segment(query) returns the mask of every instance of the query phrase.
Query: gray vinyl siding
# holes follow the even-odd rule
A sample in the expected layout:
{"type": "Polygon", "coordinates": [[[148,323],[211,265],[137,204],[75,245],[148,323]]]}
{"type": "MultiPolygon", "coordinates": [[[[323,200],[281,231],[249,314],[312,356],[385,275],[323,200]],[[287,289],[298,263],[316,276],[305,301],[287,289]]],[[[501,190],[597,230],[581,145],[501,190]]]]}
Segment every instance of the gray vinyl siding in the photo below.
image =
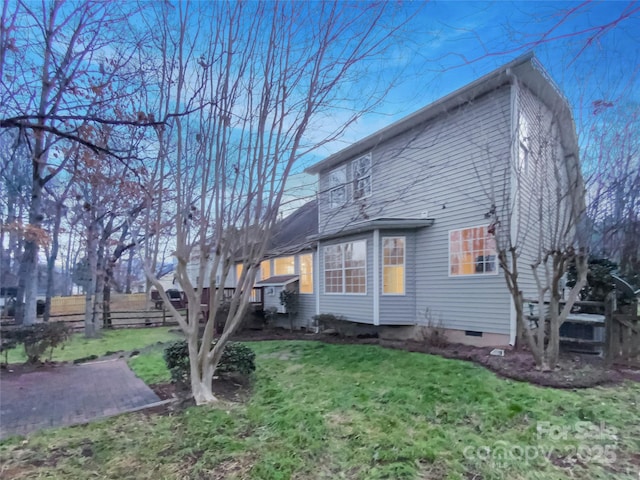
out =
{"type": "MultiPolygon", "coordinates": [[[[195,288],[198,285],[200,264],[198,259],[187,263],[187,275],[195,288]]],[[[232,266],[225,280],[224,288],[235,288],[237,283],[236,279],[235,266],[232,266]]],[[[210,258],[204,271],[203,287],[208,289],[210,281],[210,274],[213,267],[214,260],[210,258]]],[[[219,264],[216,278],[218,282],[222,275],[222,266],[219,264]]]]}
{"type": "Polygon", "coordinates": [[[380,325],[411,325],[416,324],[416,275],[415,271],[416,263],[415,232],[411,231],[394,231],[380,230],[380,257],[379,261],[380,269],[380,274],[378,279],[378,286],[380,294],[379,299],[379,313],[380,325]],[[405,237],[405,295],[396,295],[384,294],[383,289],[384,277],[383,248],[383,241],[384,237],[405,237]]]}
{"type": "MultiPolygon", "coordinates": [[[[308,328],[313,325],[313,317],[316,313],[316,296],[318,293],[318,287],[315,283],[315,274],[314,277],[313,294],[299,293],[298,300],[298,314],[295,316],[293,324],[295,329],[308,328]]],[[[264,306],[265,310],[271,307],[280,307],[280,300],[278,295],[269,296],[266,294],[268,286],[263,289],[264,295],[264,306]]],[[[287,315],[280,315],[271,323],[275,326],[289,328],[289,320],[287,315]]],[[[295,255],[294,262],[295,274],[299,275],[301,270],[300,265],[299,255],[295,255]]],[[[313,251],[305,251],[300,254],[313,254],[313,264],[315,269],[317,252],[313,251]]],[[[273,261],[271,261],[272,273],[273,271],[273,261]]]]}
{"type": "Polygon", "coordinates": [[[314,284],[314,294],[300,294],[299,299],[299,312],[296,321],[300,326],[308,328],[313,325],[313,317],[316,313],[315,312],[316,308],[315,299],[316,290],[314,284]]]}
{"type": "Polygon", "coordinates": [[[479,186],[478,177],[483,185],[488,186],[493,177],[502,177],[510,155],[508,147],[510,106],[510,87],[505,86],[451,112],[445,113],[428,122],[418,125],[372,150],[372,195],[360,201],[353,201],[351,159],[340,166],[347,165],[347,202],[342,208],[330,209],[328,202],[328,175],[331,170],[321,173],[319,179],[319,233],[340,232],[356,222],[378,217],[420,217],[425,213],[430,217],[438,218],[445,203],[447,208],[464,208],[468,204],[480,201],[485,205],[487,196],[479,186]],[[454,186],[466,190],[455,195],[456,204],[451,204],[449,194],[454,186]]]}
{"type": "Polygon", "coordinates": [[[519,268],[519,285],[525,298],[537,299],[537,287],[531,266],[537,260],[540,248],[549,247],[553,240],[550,236],[555,219],[562,214],[562,204],[558,205],[555,189],[558,179],[554,172],[552,154],[564,158],[558,133],[552,123],[554,117],[551,111],[526,87],[520,86],[518,90],[518,113],[527,125],[528,144],[530,152],[528,173],[519,173],[517,200],[517,243],[520,253],[518,260],[519,268]],[[550,144],[555,149],[549,149],[550,144]]]}
{"type": "MultiPolygon", "coordinates": [[[[489,224],[485,216],[493,203],[500,205],[509,195],[508,167],[511,157],[511,115],[510,86],[504,86],[463,106],[416,127],[375,148],[372,152],[372,196],[355,204],[351,198],[351,186],[347,191],[348,204],[337,210],[328,211],[326,201],[327,171],[320,174],[319,228],[321,232],[341,231],[355,221],[379,217],[427,217],[435,219],[433,226],[415,231],[414,275],[415,299],[414,323],[427,324],[425,312],[429,311],[433,318],[440,319],[446,328],[505,334],[510,333],[510,298],[502,274],[481,276],[449,277],[448,236],[450,230],[489,224]]],[[[349,317],[365,319],[371,307],[351,296],[341,306],[349,317]]],[[[393,310],[384,296],[380,295],[380,324],[393,322],[393,310]]],[[[322,295],[321,312],[328,312],[338,307],[339,298],[327,303],[322,295]]],[[[346,168],[350,180],[351,168],[346,168]]]]}
{"type": "MultiPolygon", "coordinates": [[[[296,322],[299,326],[307,328],[313,324],[313,317],[316,313],[316,296],[318,291],[318,287],[315,283],[315,272],[313,272],[313,277],[314,281],[312,294],[299,293],[299,309],[296,322]]],[[[301,270],[299,256],[296,254],[295,263],[296,272],[299,274],[301,270]]],[[[309,253],[313,253],[313,259],[312,264],[315,269],[317,252],[313,251],[314,252],[304,252],[304,254],[309,253]]]]}
{"type": "Polygon", "coordinates": [[[337,240],[321,241],[319,263],[321,267],[317,292],[320,296],[320,313],[332,314],[343,317],[347,320],[355,322],[373,324],[373,273],[373,243],[372,233],[367,234],[346,236],[337,240]],[[366,240],[367,246],[366,278],[367,290],[367,294],[325,294],[324,263],[324,249],[326,246],[358,240],[366,240]]]}
{"type": "MultiPolygon", "coordinates": [[[[313,317],[315,314],[315,290],[313,294],[299,294],[299,307],[298,314],[294,317],[293,322],[294,329],[302,329],[300,328],[309,329],[313,324],[313,317]]],[[[290,326],[288,315],[284,314],[280,314],[272,321],[271,325],[288,329],[290,326]]],[[[265,304],[265,309],[266,308],[266,301],[265,304]]]]}

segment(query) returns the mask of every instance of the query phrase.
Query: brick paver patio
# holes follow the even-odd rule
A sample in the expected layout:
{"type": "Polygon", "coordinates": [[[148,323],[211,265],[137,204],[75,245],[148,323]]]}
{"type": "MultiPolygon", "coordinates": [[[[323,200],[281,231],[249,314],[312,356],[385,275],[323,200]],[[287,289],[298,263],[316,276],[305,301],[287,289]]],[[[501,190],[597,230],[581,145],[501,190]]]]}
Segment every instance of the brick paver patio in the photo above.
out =
{"type": "Polygon", "coordinates": [[[79,424],[110,416],[141,409],[162,402],[152,390],[130,370],[124,360],[118,359],[77,365],[64,365],[21,374],[15,374],[3,372],[0,376],[0,439],[18,434],[22,435],[46,428],[79,424]]]}

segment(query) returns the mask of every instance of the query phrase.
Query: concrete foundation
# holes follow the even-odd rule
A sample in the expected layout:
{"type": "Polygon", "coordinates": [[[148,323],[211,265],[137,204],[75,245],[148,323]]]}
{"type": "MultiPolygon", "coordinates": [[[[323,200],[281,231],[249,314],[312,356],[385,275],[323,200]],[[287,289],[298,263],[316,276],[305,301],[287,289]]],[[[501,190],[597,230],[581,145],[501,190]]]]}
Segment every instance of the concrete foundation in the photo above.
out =
{"type": "MultiPolygon", "coordinates": [[[[479,335],[473,332],[466,332],[461,330],[449,329],[439,329],[448,343],[455,343],[483,347],[497,347],[508,348],[509,342],[509,335],[483,332],[479,335]]],[[[381,326],[379,332],[380,338],[390,340],[404,340],[425,341],[430,338],[431,333],[430,327],[417,325],[411,326],[381,326]]]]}

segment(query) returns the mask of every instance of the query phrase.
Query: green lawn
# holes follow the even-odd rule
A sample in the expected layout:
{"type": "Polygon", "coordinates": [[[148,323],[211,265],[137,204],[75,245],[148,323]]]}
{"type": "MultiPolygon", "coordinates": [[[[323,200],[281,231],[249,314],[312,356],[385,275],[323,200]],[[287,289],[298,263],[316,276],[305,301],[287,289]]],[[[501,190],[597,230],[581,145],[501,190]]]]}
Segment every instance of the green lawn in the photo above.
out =
{"type": "MultiPolygon", "coordinates": [[[[178,327],[159,327],[157,328],[123,329],[113,330],[104,330],[101,337],[96,339],[87,339],[81,334],[75,334],[70,341],[60,347],[53,350],[52,361],[70,361],[81,358],[85,358],[91,355],[102,356],[108,352],[136,350],[159,342],[168,342],[182,337],[169,331],[178,327]]],[[[8,363],[21,363],[26,361],[26,356],[23,347],[19,345],[8,352],[8,363]]],[[[43,358],[48,358],[48,352],[43,358]]]]}
{"type": "Polygon", "coordinates": [[[171,381],[171,377],[163,358],[164,349],[164,345],[158,345],[145,350],[143,354],[133,357],[128,360],[128,365],[136,374],[140,378],[145,382],[150,385],[158,383],[166,383],[171,381]]]}
{"type": "MultiPolygon", "coordinates": [[[[17,438],[0,444],[0,461],[8,478],[115,479],[215,478],[220,479],[541,479],[637,479],[640,447],[640,385],[632,382],[616,387],[561,391],[500,379],[485,369],[465,362],[365,345],[331,345],[315,342],[275,341],[248,344],[258,353],[253,398],[246,404],[191,408],[176,415],[152,416],[133,414],[85,426],[46,431],[32,436],[24,444],[17,438]]],[[[133,368],[147,381],[161,377],[163,368],[160,350],[153,350],[131,363],[133,368]]]]}

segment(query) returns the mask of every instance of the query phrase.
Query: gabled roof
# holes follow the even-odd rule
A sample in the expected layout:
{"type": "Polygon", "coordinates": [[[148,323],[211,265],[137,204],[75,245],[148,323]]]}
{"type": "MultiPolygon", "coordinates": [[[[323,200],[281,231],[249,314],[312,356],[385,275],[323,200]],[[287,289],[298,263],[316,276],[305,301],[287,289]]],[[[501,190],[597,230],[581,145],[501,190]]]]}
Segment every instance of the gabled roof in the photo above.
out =
{"type": "Polygon", "coordinates": [[[514,76],[536,94],[559,118],[563,147],[566,155],[578,157],[578,146],[575,128],[567,100],[563,97],[558,88],[535,57],[532,51],[521,56],[444,97],[403,118],[307,168],[306,173],[315,174],[333,167],[346,160],[368,152],[379,144],[438,116],[511,82],[514,76]]]}
{"type": "Polygon", "coordinates": [[[309,248],[313,246],[313,242],[307,238],[318,234],[318,204],[317,200],[312,200],[301,207],[287,217],[276,224],[269,247],[267,250],[267,257],[273,257],[295,253],[309,248]]]}

